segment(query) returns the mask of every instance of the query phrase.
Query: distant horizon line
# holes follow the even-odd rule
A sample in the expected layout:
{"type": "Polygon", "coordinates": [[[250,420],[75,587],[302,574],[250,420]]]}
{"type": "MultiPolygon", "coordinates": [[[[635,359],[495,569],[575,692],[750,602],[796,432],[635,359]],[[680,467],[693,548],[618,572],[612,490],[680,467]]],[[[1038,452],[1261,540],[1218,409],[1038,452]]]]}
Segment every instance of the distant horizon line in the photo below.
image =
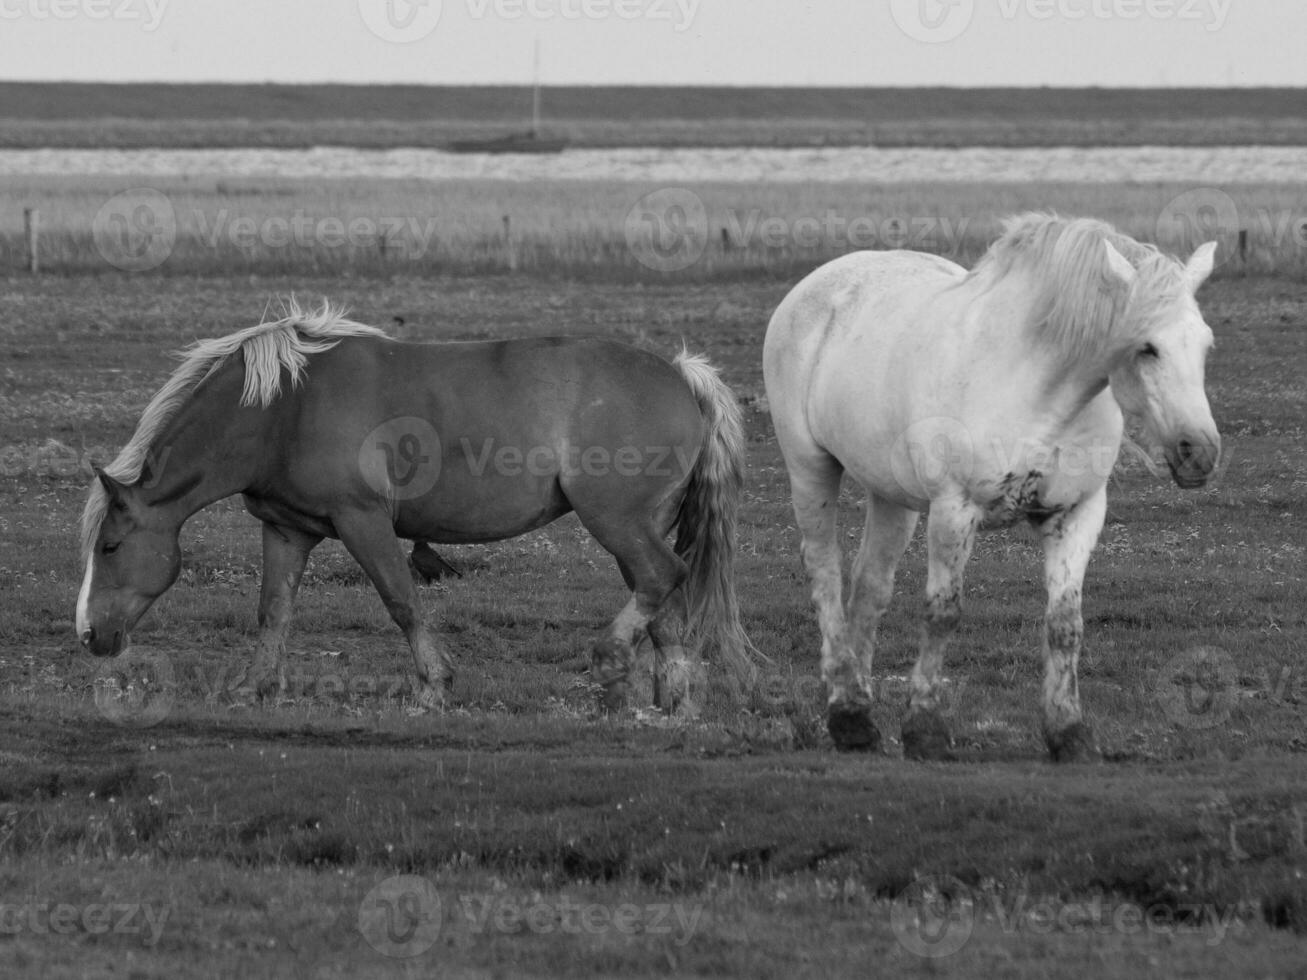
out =
{"type": "MultiPolygon", "coordinates": [[[[1307,91],[1307,85],[1237,84],[1205,85],[1065,85],[1059,84],[1009,85],[889,84],[850,85],[817,83],[785,85],[741,83],[678,83],[568,82],[564,83],[540,83],[541,89],[659,89],[817,91],[905,90],[970,91],[1168,91],[1307,91]]],[[[532,88],[534,83],[526,82],[296,81],[168,80],[91,80],[0,78],[0,85],[175,86],[397,88],[532,88]]]]}

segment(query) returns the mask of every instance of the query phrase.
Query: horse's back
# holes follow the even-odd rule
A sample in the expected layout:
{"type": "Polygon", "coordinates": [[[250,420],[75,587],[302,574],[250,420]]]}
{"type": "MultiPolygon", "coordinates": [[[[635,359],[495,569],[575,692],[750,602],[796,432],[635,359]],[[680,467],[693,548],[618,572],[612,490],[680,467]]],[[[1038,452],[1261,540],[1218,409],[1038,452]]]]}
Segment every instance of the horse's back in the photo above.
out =
{"type": "Polygon", "coordinates": [[[780,304],[771,320],[764,345],[764,366],[770,373],[809,371],[817,354],[850,339],[851,332],[891,328],[904,321],[903,308],[923,302],[966,274],[964,269],[944,258],[926,253],[899,250],[882,252],[868,251],[852,253],[821,266],[798,283],[780,304]]]}

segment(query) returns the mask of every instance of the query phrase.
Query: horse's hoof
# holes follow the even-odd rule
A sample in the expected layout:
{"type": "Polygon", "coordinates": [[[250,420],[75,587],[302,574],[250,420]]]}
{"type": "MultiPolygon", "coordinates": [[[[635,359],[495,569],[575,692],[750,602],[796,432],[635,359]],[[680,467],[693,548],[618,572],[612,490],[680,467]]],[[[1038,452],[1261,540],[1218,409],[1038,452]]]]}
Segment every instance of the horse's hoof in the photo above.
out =
{"type": "Polygon", "coordinates": [[[1101,758],[1090,726],[1082,722],[1076,722],[1056,732],[1046,730],[1045,738],[1052,760],[1057,763],[1095,762],[1101,758]]]}
{"type": "Polygon", "coordinates": [[[827,727],[837,750],[849,752],[864,752],[873,753],[879,751],[881,738],[880,733],[871,717],[869,705],[858,703],[852,704],[833,704],[828,708],[827,727]]]}
{"type": "Polygon", "coordinates": [[[698,718],[705,680],[701,667],[685,660],[669,661],[664,667],[654,673],[654,704],[668,715],[685,719],[698,718]]]}
{"type": "Polygon", "coordinates": [[[444,694],[444,687],[428,684],[422,684],[415,697],[415,702],[408,712],[409,716],[417,716],[433,712],[442,713],[446,705],[446,700],[444,694]]]}
{"type": "Polygon", "coordinates": [[[631,685],[625,676],[607,680],[602,685],[598,695],[600,710],[606,713],[618,713],[628,705],[630,699],[631,685]]]}
{"type": "Polygon", "coordinates": [[[955,758],[951,736],[946,722],[937,711],[910,711],[903,720],[901,729],[904,758],[917,761],[949,761],[955,758]]]}

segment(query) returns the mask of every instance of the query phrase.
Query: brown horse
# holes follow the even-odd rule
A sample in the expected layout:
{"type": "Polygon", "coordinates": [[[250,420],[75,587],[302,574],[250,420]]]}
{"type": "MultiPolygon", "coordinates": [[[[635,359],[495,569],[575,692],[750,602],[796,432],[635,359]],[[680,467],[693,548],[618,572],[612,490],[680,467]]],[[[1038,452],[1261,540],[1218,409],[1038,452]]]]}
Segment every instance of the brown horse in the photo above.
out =
{"type": "Polygon", "coordinates": [[[285,684],[282,663],[292,604],[310,552],[325,537],[339,538],[366,572],[411,647],[424,706],[440,707],[453,678],[450,659],[426,621],[399,540],[472,544],[520,536],[571,511],[615,558],[633,597],[594,646],[592,669],[610,707],[623,702],[640,635],[646,631],[656,650],[657,703],[669,710],[682,702],[696,666],[681,640],[683,613],[691,647],[737,676],[748,672],[755,652],[741,628],[732,571],[744,441],[736,399],[704,358],[683,352],[671,364],[650,353],[604,339],[560,338],[448,343],[407,343],[350,320],[326,305],[310,315],[291,303],[288,317],[195,345],[148,405],[131,440],[91,487],[82,522],[84,577],[76,612],[77,635],[93,655],[114,656],[126,647],[129,630],[180,574],[179,528],[194,512],[238,492],[264,527],[258,647],[241,689],[264,697],[285,684]],[[665,539],[676,528],[675,548],[665,539]]]}

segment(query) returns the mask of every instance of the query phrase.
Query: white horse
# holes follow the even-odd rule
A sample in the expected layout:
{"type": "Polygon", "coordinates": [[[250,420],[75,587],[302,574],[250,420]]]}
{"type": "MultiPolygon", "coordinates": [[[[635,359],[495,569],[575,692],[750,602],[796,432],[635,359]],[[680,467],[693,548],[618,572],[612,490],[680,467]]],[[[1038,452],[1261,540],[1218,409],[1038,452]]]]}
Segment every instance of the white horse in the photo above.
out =
{"type": "Polygon", "coordinates": [[[771,320],[764,346],[765,383],[778,440],[788,468],[795,512],[822,637],[822,674],[828,696],[828,728],[838,748],[876,750],[880,736],[870,717],[872,656],[877,626],[890,600],[896,566],[923,512],[928,515],[927,613],[901,733],[908,758],[948,758],[952,741],[939,707],[943,654],[959,622],[963,573],[977,530],[1028,521],[1042,538],[1047,586],[1043,734],[1054,760],[1090,759],[1098,752],[1078,700],[1077,667],[1082,638],[1081,585],[1105,517],[1107,482],[1123,439],[1123,415],[1142,422],[1145,443],[1162,448],[1177,485],[1202,487],[1217,465],[1221,445],[1204,390],[1204,369],[1213,337],[1196,304],[1195,291],[1212,270],[1216,243],[1204,244],[1183,264],[1096,221],[1027,214],[1013,219],[972,272],[937,256],[906,251],[860,252],[832,261],[809,275],[784,299],[771,320]],[[836,527],[838,493],[846,471],[866,490],[866,522],[846,611],[836,527]]]}

